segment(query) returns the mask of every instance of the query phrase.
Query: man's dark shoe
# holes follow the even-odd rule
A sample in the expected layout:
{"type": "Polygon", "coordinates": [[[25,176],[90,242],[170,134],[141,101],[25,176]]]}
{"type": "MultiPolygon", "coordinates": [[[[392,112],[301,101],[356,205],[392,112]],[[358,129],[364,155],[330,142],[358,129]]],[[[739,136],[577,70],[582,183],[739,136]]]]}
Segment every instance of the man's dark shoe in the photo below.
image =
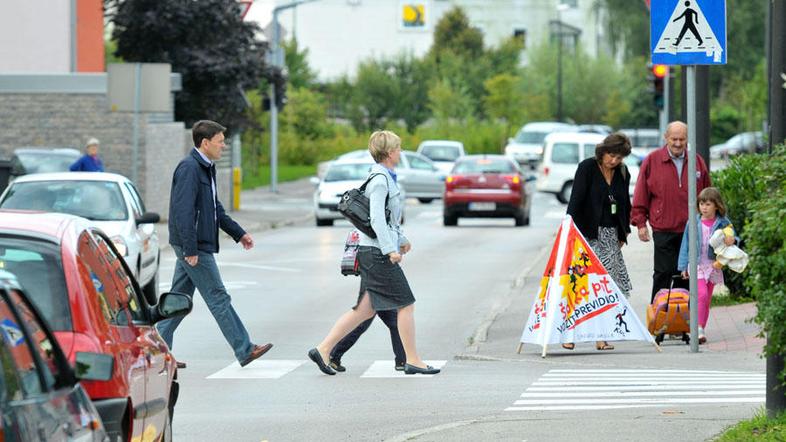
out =
{"type": "Polygon", "coordinates": [[[312,348],[308,353],[309,358],[313,361],[324,374],[331,375],[335,375],[336,373],[332,368],[325,364],[322,357],[316,348],[312,348]]]}
{"type": "Polygon", "coordinates": [[[180,369],[185,369],[187,365],[185,364],[187,363],[183,362],[177,361],[176,364],[177,368],[180,369]]]}
{"type": "Polygon", "coordinates": [[[416,374],[426,374],[431,375],[440,373],[440,369],[431,366],[427,366],[424,368],[418,367],[414,365],[405,364],[405,374],[409,375],[416,374]]]}
{"type": "Polygon", "coordinates": [[[255,345],[250,354],[247,358],[240,362],[240,366],[243,367],[249,364],[263,355],[271,349],[273,345],[272,343],[268,343],[262,346],[258,345],[255,345]]]}
{"type": "Polygon", "coordinates": [[[398,371],[404,371],[405,369],[405,363],[395,363],[395,370],[398,371]]]}
{"type": "Polygon", "coordinates": [[[329,366],[333,369],[338,372],[345,372],[346,368],[345,367],[341,365],[340,360],[331,360],[329,364],[329,366]]]}

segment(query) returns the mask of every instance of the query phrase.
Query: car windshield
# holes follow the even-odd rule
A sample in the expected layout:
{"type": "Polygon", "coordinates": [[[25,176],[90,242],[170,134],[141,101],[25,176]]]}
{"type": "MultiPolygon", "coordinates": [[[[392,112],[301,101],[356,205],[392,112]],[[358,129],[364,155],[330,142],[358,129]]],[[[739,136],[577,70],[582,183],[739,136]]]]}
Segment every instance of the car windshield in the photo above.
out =
{"type": "Polygon", "coordinates": [[[515,140],[517,143],[536,144],[541,144],[544,140],[548,133],[549,132],[524,131],[522,130],[516,135],[515,140]]]}
{"type": "Polygon", "coordinates": [[[65,213],[83,217],[95,221],[118,221],[128,219],[128,212],[118,184],[114,182],[104,181],[89,181],[67,180],[65,181],[48,181],[14,182],[0,205],[3,208],[65,213]]]}
{"type": "Polygon", "coordinates": [[[366,163],[358,163],[356,164],[333,164],[328,170],[324,179],[325,182],[345,181],[356,180],[364,180],[368,175],[371,165],[366,163]]]}
{"type": "Polygon", "coordinates": [[[0,268],[13,274],[54,331],[64,331],[72,329],[72,321],[64,274],[59,247],[54,244],[30,238],[22,238],[14,236],[4,235],[0,237],[0,268]]]}
{"type": "Polygon", "coordinates": [[[460,150],[457,146],[443,145],[426,145],[421,148],[419,153],[427,157],[433,161],[455,161],[460,155],[460,150]]]}
{"type": "Polygon", "coordinates": [[[43,151],[38,153],[17,153],[16,156],[27,174],[39,173],[58,172],[68,171],[70,166],[78,159],[78,156],[43,151]]]}
{"type": "Polygon", "coordinates": [[[518,168],[509,160],[502,158],[481,158],[477,159],[464,160],[457,162],[453,170],[452,174],[505,173],[516,173],[518,168]]]}

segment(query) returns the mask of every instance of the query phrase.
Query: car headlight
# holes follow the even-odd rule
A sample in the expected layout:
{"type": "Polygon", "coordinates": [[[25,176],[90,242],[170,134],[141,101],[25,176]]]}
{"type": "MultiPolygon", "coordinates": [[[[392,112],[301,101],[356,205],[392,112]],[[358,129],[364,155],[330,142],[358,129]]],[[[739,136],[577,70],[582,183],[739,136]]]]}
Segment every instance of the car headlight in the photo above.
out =
{"type": "Polygon", "coordinates": [[[120,236],[115,236],[111,238],[111,239],[114,245],[118,252],[121,256],[128,256],[128,248],[124,239],[120,236]]]}

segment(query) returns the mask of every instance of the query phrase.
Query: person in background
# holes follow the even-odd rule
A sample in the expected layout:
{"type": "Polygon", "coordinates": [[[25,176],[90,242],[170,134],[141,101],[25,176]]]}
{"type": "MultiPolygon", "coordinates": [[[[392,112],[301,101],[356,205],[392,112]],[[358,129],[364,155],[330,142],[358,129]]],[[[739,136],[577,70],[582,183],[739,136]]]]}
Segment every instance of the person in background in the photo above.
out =
{"type": "MultiPolygon", "coordinates": [[[[572,191],[567,210],[574,222],[613,280],[625,296],[629,297],[632,287],[621,250],[622,246],[627,243],[627,236],[630,232],[630,197],[629,192],[630,174],[622,159],[631,153],[631,142],[624,134],[614,133],[606,137],[595,149],[595,156],[584,160],[579,164],[574,178],[572,191]]],[[[613,346],[604,341],[596,341],[596,350],[614,350],[613,346]]],[[[572,350],[575,343],[565,343],[562,347],[572,350]]]]}
{"type": "Polygon", "coordinates": [[[69,167],[69,171],[103,172],[104,170],[103,161],[98,157],[99,140],[95,138],[90,138],[87,142],[85,148],[86,153],[69,167]]]}
{"type": "MultiPolygon", "coordinates": [[[[650,153],[641,164],[634,192],[631,215],[631,223],[637,227],[639,239],[644,242],[650,241],[650,236],[647,223],[651,226],[654,245],[653,283],[650,303],[658,290],[669,287],[672,276],[678,273],[677,266],[680,246],[685,226],[688,219],[688,196],[687,125],[679,121],[674,121],[668,125],[664,137],[666,142],[665,146],[650,153]]],[[[710,185],[710,176],[705,163],[701,156],[696,156],[696,188],[697,194],[710,185]]],[[[675,286],[688,287],[684,282],[675,282],[675,286]]]]}
{"type": "MultiPolygon", "coordinates": [[[[707,187],[701,191],[697,198],[697,230],[696,234],[698,255],[697,271],[698,319],[698,341],[700,345],[706,343],[705,331],[710,309],[712,295],[715,285],[724,283],[723,274],[720,268],[713,265],[716,257],[714,250],[709,244],[710,238],[716,230],[725,228],[732,224],[726,216],[726,207],[717,188],[713,187],[707,187]]],[[[689,250],[688,225],[686,225],[679,252],[678,268],[684,280],[688,279],[689,250]]],[[[724,243],[728,246],[734,245],[736,240],[733,233],[724,237],[724,243]]]]}

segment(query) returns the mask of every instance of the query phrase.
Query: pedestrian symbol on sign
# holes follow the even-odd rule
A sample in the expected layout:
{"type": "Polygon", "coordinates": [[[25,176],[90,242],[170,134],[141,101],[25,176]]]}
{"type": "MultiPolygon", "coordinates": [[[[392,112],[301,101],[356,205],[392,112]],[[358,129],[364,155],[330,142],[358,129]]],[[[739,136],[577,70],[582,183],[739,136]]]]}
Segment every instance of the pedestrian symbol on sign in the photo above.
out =
{"type": "Polygon", "coordinates": [[[718,41],[710,23],[705,16],[697,0],[691,1],[678,1],[665,27],[660,35],[654,48],[653,54],[663,53],[673,55],[691,53],[704,53],[707,57],[711,57],[714,63],[723,62],[724,43],[718,41]]]}

